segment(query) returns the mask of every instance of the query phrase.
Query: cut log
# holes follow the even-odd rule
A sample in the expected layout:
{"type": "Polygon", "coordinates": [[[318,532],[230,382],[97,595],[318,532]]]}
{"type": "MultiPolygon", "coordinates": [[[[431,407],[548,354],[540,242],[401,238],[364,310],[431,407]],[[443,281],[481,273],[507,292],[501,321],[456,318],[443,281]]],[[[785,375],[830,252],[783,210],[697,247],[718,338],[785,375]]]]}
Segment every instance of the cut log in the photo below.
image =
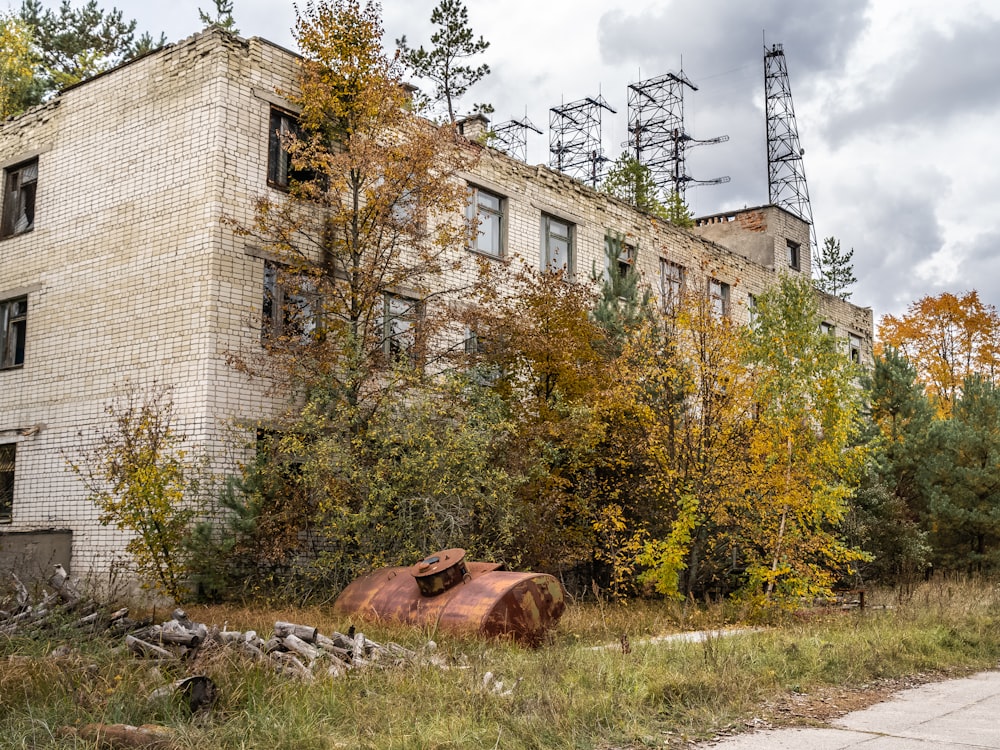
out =
{"type": "Polygon", "coordinates": [[[154,725],[135,726],[122,724],[109,724],[95,723],[85,725],[78,728],[64,727],[59,730],[59,734],[70,737],[76,737],[90,743],[95,743],[96,747],[111,750],[124,750],[134,748],[145,748],[155,750],[163,750],[174,747],[174,732],[166,727],[154,725]]]}
{"type": "Polygon", "coordinates": [[[158,639],[163,643],[169,643],[194,648],[201,644],[203,639],[199,634],[190,630],[177,620],[171,620],[162,624],[159,628],[158,639]]]}
{"type": "Polygon", "coordinates": [[[320,651],[291,632],[282,639],[282,644],[288,651],[292,651],[310,662],[314,661],[320,655],[320,651]]]}
{"type": "Polygon", "coordinates": [[[127,648],[136,655],[149,658],[168,659],[173,659],[176,657],[170,651],[154,644],[142,640],[128,634],[125,639],[127,648]]]}
{"type": "Polygon", "coordinates": [[[283,638],[289,635],[294,635],[298,638],[308,643],[313,643],[316,639],[318,631],[316,628],[282,621],[277,621],[274,627],[274,635],[279,638],[283,638]]]}

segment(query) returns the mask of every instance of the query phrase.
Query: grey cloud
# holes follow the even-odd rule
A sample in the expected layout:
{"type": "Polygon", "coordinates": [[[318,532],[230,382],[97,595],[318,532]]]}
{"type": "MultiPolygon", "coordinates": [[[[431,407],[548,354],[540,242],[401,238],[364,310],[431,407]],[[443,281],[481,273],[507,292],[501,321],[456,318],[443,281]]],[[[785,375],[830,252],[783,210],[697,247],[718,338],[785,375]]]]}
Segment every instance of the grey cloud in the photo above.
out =
{"type": "MultiPolygon", "coordinates": [[[[866,100],[860,107],[833,117],[825,129],[827,137],[836,146],[858,134],[888,128],[912,130],[946,124],[960,117],[997,111],[1000,106],[1000,46],[996,43],[1000,35],[1000,21],[982,22],[963,26],[950,35],[934,31],[928,32],[917,39],[905,58],[896,62],[903,69],[895,78],[887,92],[874,93],[875,87],[870,85],[866,100]]],[[[829,111],[836,112],[838,108],[831,106],[829,111]]]]}

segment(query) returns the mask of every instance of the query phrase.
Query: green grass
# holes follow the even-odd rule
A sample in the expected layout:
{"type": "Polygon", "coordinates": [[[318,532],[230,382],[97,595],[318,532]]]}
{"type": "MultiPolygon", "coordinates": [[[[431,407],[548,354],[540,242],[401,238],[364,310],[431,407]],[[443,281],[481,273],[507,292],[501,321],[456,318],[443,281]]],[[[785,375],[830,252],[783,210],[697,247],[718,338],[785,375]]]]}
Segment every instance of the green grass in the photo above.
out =
{"type": "MultiPolygon", "coordinates": [[[[878,679],[930,672],[951,674],[996,667],[1000,658],[1000,588],[990,582],[929,584],[901,603],[887,593],[870,595],[868,610],[850,613],[815,611],[791,616],[754,633],[693,644],[644,644],[646,636],[734,623],[741,613],[724,606],[695,608],[672,604],[649,604],[572,606],[547,646],[533,651],[510,644],[434,636],[448,669],[422,663],[393,669],[370,669],[306,684],[283,678],[231,651],[206,652],[193,664],[159,665],[129,657],[116,643],[95,639],[76,642],[77,652],[59,659],[46,655],[67,637],[56,630],[45,639],[0,639],[0,748],[83,748],[91,745],[59,735],[59,727],[92,722],[159,723],[175,728],[179,748],[265,748],[277,750],[481,748],[588,748],[655,747],[703,737],[759,714],[761,705],[828,686],[856,688],[878,679]],[[146,705],[145,696],[169,679],[197,672],[209,674],[219,687],[219,701],[209,716],[190,718],[179,707],[146,705]],[[481,687],[487,670],[508,685],[520,679],[511,696],[498,695],[481,687]],[[628,655],[617,644],[624,633],[632,644],[628,655]]],[[[277,618],[317,625],[324,632],[349,626],[323,609],[268,611],[236,608],[188,609],[194,619],[267,633],[277,618]]],[[[431,633],[364,625],[369,638],[421,648],[431,633]]]]}

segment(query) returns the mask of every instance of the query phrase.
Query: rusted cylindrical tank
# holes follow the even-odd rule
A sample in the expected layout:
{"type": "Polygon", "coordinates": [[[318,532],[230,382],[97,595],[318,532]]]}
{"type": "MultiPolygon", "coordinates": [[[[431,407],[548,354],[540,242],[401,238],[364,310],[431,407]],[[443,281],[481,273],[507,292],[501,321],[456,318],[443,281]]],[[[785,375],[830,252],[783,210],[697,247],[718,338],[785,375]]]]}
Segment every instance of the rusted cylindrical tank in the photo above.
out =
{"type": "Polygon", "coordinates": [[[510,636],[526,643],[537,643],[545,631],[556,624],[565,609],[564,593],[558,581],[552,575],[501,571],[498,563],[466,562],[464,550],[456,548],[438,552],[411,566],[380,569],[358,579],[345,588],[334,604],[334,612],[343,615],[356,614],[367,619],[386,620],[453,631],[477,633],[487,636],[510,636]]]}

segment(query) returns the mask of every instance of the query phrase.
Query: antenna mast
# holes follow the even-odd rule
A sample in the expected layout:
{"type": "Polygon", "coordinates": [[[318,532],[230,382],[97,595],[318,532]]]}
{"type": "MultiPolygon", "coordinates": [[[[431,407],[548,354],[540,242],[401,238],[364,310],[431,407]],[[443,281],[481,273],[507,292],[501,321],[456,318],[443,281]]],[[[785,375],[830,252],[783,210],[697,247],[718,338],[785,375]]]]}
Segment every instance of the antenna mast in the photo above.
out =
{"type": "Polygon", "coordinates": [[[495,126],[493,131],[498,149],[523,162],[527,163],[527,137],[528,129],[542,135],[542,130],[535,126],[526,115],[521,120],[513,119],[495,126]]]}
{"type": "Polygon", "coordinates": [[[707,180],[696,180],[686,172],[686,150],[697,145],[720,143],[730,140],[727,135],[705,140],[697,140],[684,130],[684,89],[699,90],[682,71],[678,73],[670,73],[628,85],[628,103],[630,140],[622,145],[632,153],[638,162],[648,168],[658,188],[665,193],[675,192],[683,199],[687,185],[723,184],[730,181],[729,176],[707,180]]]}
{"type": "Polygon", "coordinates": [[[809,224],[813,249],[817,247],[815,230],[803,162],[804,151],[800,146],[785,57],[782,44],[773,44],[769,50],[765,44],[764,61],[769,204],[784,208],[809,224]]]}
{"type": "Polygon", "coordinates": [[[599,94],[596,99],[590,97],[550,109],[550,157],[549,166],[596,187],[603,175],[603,165],[609,160],[604,155],[601,139],[601,120],[602,110],[615,111],[599,94]]]}

